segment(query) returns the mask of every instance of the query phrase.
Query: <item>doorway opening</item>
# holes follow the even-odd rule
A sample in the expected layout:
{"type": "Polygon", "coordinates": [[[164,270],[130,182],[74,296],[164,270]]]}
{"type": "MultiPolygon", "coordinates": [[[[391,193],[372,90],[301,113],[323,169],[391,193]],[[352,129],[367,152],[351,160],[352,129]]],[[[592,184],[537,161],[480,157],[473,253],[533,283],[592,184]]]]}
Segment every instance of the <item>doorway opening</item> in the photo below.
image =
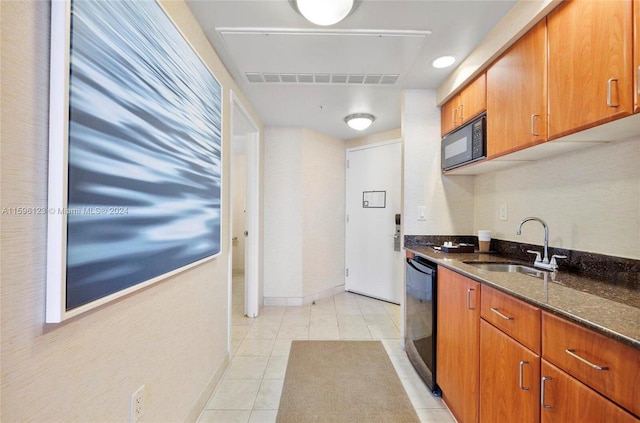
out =
{"type": "Polygon", "coordinates": [[[262,296],[260,282],[260,203],[259,199],[260,175],[260,135],[258,127],[232,90],[231,95],[231,123],[230,194],[231,207],[230,220],[231,227],[230,238],[231,251],[229,255],[229,327],[233,318],[244,317],[253,318],[258,316],[262,296]]]}

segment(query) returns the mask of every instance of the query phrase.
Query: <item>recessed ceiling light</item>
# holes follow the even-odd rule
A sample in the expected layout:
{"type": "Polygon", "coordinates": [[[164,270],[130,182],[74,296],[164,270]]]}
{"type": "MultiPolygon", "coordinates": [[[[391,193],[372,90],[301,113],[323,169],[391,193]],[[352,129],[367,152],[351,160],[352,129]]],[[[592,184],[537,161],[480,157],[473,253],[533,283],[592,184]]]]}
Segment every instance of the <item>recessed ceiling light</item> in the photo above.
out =
{"type": "Polygon", "coordinates": [[[443,56],[436,59],[432,62],[432,66],[436,68],[445,68],[452,65],[455,61],[455,58],[452,56],[443,56]]]}
{"type": "Polygon", "coordinates": [[[365,113],[359,113],[357,114],[352,114],[345,117],[344,120],[349,127],[356,130],[363,130],[368,128],[376,119],[373,115],[365,113]]]}
{"type": "Polygon", "coordinates": [[[295,0],[295,5],[301,14],[309,21],[317,25],[326,26],[335,24],[343,19],[353,10],[354,0],[295,0]]]}

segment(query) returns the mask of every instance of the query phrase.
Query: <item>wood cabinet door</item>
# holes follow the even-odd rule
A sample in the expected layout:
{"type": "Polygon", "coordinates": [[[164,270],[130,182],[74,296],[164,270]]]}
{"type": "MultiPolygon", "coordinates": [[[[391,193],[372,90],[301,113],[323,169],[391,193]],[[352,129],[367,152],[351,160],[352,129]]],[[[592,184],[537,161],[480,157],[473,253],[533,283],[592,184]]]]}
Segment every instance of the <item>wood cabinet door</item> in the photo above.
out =
{"type": "Polygon", "coordinates": [[[632,0],[606,1],[574,0],[563,2],[547,16],[548,25],[549,131],[549,140],[604,123],[631,114],[633,109],[632,84],[632,0]]]}
{"type": "Polygon", "coordinates": [[[542,405],[541,410],[541,423],[592,422],[621,423],[640,423],[634,416],[564,372],[542,358],[542,388],[544,392],[541,398],[542,405]]]}
{"type": "Polygon", "coordinates": [[[486,111],[486,75],[484,72],[473,81],[460,93],[459,106],[458,112],[461,123],[465,123],[470,121],[485,111],[486,111]]]}
{"type": "Polygon", "coordinates": [[[634,9],[633,13],[634,19],[634,64],[633,73],[634,83],[635,111],[636,113],[640,112],[640,0],[634,0],[634,9]]]}
{"type": "Polygon", "coordinates": [[[459,122],[458,111],[458,106],[459,96],[457,95],[442,105],[441,110],[441,136],[443,137],[454,130],[459,122]]]}
{"type": "Polygon", "coordinates": [[[534,353],[520,344],[481,318],[480,325],[480,423],[505,422],[538,423],[540,419],[539,403],[540,399],[540,356],[534,353]]]}
{"type": "Polygon", "coordinates": [[[487,118],[488,159],[493,158],[547,141],[547,97],[546,20],[543,19],[517,42],[487,70],[487,118]]]}
{"type": "Polygon", "coordinates": [[[437,295],[438,306],[437,315],[437,381],[443,392],[443,398],[460,423],[474,423],[478,421],[479,353],[480,284],[466,277],[441,266],[438,268],[437,295]]]}

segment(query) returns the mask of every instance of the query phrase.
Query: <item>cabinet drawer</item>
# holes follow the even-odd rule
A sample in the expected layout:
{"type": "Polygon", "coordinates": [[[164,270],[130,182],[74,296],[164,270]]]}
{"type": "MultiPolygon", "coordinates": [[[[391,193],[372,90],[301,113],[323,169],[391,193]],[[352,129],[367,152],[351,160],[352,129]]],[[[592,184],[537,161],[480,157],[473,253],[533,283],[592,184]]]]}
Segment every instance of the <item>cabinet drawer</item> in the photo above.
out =
{"type": "Polygon", "coordinates": [[[540,343],[540,334],[541,330],[540,315],[540,309],[483,284],[482,288],[481,307],[481,317],[492,324],[539,355],[541,350],[540,343]]]}
{"type": "Polygon", "coordinates": [[[640,351],[634,348],[548,313],[542,312],[542,353],[543,357],[571,375],[638,416],[640,416],[640,363],[640,351]],[[600,366],[601,371],[593,366],[600,366]]]}

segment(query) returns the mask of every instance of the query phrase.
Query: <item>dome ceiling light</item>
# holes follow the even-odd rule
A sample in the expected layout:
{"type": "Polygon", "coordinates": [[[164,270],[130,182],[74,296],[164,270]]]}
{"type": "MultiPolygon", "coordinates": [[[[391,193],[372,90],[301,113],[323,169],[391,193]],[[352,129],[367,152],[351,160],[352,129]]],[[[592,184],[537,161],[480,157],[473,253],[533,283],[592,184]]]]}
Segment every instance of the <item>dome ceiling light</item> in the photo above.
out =
{"type": "Polygon", "coordinates": [[[304,17],[311,22],[317,25],[323,26],[327,26],[335,24],[341,21],[353,11],[359,2],[352,0],[289,0],[292,7],[304,17]]]}
{"type": "Polygon", "coordinates": [[[371,114],[365,113],[359,113],[355,114],[352,114],[345,117],[344,120],[347,125],[353,129],[361,131],[366,129],[375,121],[376,117],[371,114]]]}

